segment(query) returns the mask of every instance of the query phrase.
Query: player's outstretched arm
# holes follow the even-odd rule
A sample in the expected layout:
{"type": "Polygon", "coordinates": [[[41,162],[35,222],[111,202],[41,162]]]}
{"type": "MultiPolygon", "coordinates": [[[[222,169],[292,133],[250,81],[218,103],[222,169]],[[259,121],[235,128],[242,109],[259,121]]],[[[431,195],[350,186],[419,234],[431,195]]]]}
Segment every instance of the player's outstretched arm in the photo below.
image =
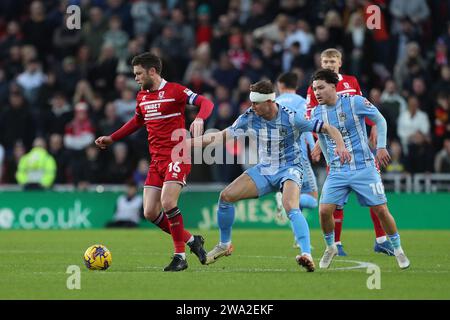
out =
{"type": "Polygon", "coordinates": [[[95,140],[95,144],[101,149],[105,149],[110,145],[113,143],[113,138],[112,140],[111,136],[100,136],[95,140]]]}
{"type": "Polygon", "coordinates": [[[191,146],[198,147],[204,147],[208,145],[217,145],[223,143],[227,138],[231,138],[229,134],[227,134],[227,130],[226,129],[219,132],[210,133],[193,138],[189,139],[187,139],[187,144],[191,146]]]}
{"type": "Polygon", "coordinates": [[[136,115],[132,118],[120,128],[113,133],[109,136],[101,136],[95,140],[95,144],[101,149],[105,149],[114,142],[121,139],[126,136],[130,135],[140,128],[144,123],[141,117],[136,115]]]}
{"type": "Polygon", "coordinates": [[[321,132],[326,133],[335,141],[336,141],[336,145],[335,152],[340,158],[341,163],[348,162],[352,161],[351,160],[351,156],[347,149],[346,148],[341,134],[338,129],[330,125],[326,124],[324,124],[321,130],[321,132]]]}

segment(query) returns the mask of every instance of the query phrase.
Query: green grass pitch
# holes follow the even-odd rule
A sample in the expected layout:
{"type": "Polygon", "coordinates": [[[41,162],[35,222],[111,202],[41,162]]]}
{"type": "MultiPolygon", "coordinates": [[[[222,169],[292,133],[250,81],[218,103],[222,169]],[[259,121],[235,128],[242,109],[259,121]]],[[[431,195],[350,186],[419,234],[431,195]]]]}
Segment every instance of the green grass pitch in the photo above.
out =
{"type": "MultiPolygon", "coordinates": [[[[161,270],[169,263],[172,250],[171,237],[157,230],[118,230],[22,231],[0,231],[0,299],[205,299],[434,299],[450,299],[450,233],[446,231],[423,231],[401,230],[402,244],[411,262],[411,267],[405,271],[399,269],[394,258],[373,252],[373,231],[343,230],[343,240],[349,257],[336,257],[329,270],[318,270],[318,263],[324,248],[324,243],[319,230],[312,230],[313,255],[317,268],[315,273],[307,273],[293,260],[298,251],[292,248],[292,235],[290,230],[247,230],[237,229],[233,231],[234,254],[208,266],[201,265],[193,254],[188,253],[189,269],[178,273],[166,273],[161,270]],[[86,247],[98,243],[104,244],[112,251],[113,265],[106,271],[90,271],[83,266],[82,257],[86,247]],[[370,276],[365,268],[348,268],[361,266],[360,262],[376,264],[381,269],[381,289],[367,289],[367,281],[370,276]],[[67,290],[66,281],[69,276],[66,272],[68,265],[78,265],[81,269],[81,290],[67,290]]],[[[205,236],[207,249],[211,249],[218,240],[218,230],[200,232],[205,236]]]]}

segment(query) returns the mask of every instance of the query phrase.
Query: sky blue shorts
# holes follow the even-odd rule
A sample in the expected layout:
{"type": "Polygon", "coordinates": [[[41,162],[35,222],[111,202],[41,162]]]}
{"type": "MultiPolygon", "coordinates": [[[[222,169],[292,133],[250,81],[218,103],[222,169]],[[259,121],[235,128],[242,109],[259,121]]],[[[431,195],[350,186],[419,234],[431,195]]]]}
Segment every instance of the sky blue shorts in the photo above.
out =
{"type": "Polygon", "coordinates": [[[383,204],[387,202],[381,177],[379,173],[375,167],[368,167],[360,170],[346,171],[335,172],[337,171],[330,171],[323,186],[320,199],[320,204],[335,204],[339,206],[343,206],[347,200],[350,191],[353,190],[356,194],[360,205],[365,206],[374,206],[383,204]]]}
{"type": "Polygon", "coordinates": [[[295,182],[301,189],[302,183],[302,167],[299,165],[290,165],[274,169],[275,170],[269,169],[268,165],[259,164],[248,169],[244,172],[253,180],[256,185],[258,192],[259,197],[274,191],[281,191],[283,183],[287,180],[291,180],[295,182]]]}

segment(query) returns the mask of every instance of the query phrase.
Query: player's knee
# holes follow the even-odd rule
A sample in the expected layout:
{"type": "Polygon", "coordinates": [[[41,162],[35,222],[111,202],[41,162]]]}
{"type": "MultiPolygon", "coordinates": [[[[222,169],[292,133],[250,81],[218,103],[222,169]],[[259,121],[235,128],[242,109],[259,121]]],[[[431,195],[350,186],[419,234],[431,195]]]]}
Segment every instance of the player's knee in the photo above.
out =
{"type": "Polygon", "coordinates": [[[232,193],[229,189],[224,189],[220,194],[220,200],[224,202],[228,202],[231,203],[235,202],[235,198],[232,193]]]}
{"type": "Polygon", "coordinates": [[[173,199],[169,198],[162,198],[161,201],[162,207],[164,211],[167,211],[172,209],[176,207],[177,207],[177,201],[173,199]]]}
{"type": "Polygon", "coordinates": [[[283,206],[286,212],[289,212],[294,209],[298,209],[299,207],[299,202],[291,199],[286,199],[288,200],[283,199],[283,206]]]}
{"type": "Polygon", "coordinates": [[[371,208],[372,210],[378,218],[382,218],[387,216],[389,215],[389,211],[386,205],[384,204],[382,205],[374,206],[371,208]]]}
{"type": "Polygon", "coordinates": [[[322,216],[332,216],[333,214],[333,210],[328,207],[324,206],[319,206],[319,215],[322,216]]]}
{"type": "Polygon", "coordinates": [[[158,216],[160,211],[156,208],[148,208],[144,209],[144,216],[146,219],[147,220],[151,222],[155,220],[158,216]]]}

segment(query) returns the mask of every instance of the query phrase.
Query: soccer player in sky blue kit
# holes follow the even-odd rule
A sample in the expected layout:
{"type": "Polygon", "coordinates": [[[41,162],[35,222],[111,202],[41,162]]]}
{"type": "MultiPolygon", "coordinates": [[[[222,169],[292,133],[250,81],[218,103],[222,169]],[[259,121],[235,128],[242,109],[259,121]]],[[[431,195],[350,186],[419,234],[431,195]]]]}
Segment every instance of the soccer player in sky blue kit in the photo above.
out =
{"type": "Polygon", "coordinates": [[[401,246],[400,240],[395,221],[388,209],[387,202],[381,177],[375,166],[375,160],[368,143],[364,118],[368,117],[377,125],[378,133],[376,160],[383,167],[387,165],[390,159],[386,146],[387,127],[385,120],[376,107],[363,97],[358,95],[352,96],[336,94],[336,85],[339,81],[337,74],[330,70],[322,69],[314,73],[312,86],[319,104],[313,111],[312,119],[322,121],[338,128],[343,136],[346,148],[350,151],[351,161],[343,164],[334,154],[336,143],[333,138],[324,133],[319,133],[319,139],[326,150],[323,150],[327,160],[330,170],[321,193],[319,209],[320,221],[327,247],[319,264],[319,268],[328,268],[338,251],[334,239],[334,222],[333,213],[338,205],[342,206],[348,194],[352,190],[356,192],[358,200],[361,205],[371,207],[380,220],[394,248],[394,254],[401,269],[409,268],[410,263],[401,246]]]}
{"type": "MultiPolygon", "coordinates": [[[[303,180],[301,188],[300,203],[300,210],[307,208],[316,208],[318,204],[318,192],[317,181],[309,159],[309,150],[313,149],[315,145],[315,141],[312,132],[304,132],[300,137],[300,142],[302,158],[303,180]]],[[[277,87],[279,94],[275,101],[280,105],[285,106],[299,113],[302,117],[306,117],[306,99],[296,93],[296,89],[298,85],[298,77],[296,73],[292,72],[287,72],[280,75],[277,80],[277,87]]],[[[277,192],[276,196],[277,208],[278,212],[281,213],[283,209],[281,192],[277,192]]],[[[298,247],[296,240],[294,241],[294,247],[298,247]]]]}
{"type": "Polygon", "coordinates": [[[212,143],[222,142],[226,139],[247,135],[257,139],[259,163],[246,171],[236,179],[221,192],[218,207],[218,223],[220,230],[220,243],[207,254],[207,264],[211,264],[221,257],[230,255],[232,250],[231,239],[231,231],[235,213],[234,203],[242,199],[257,198],[274,191],[282,190],[283,197],[282,201],[296,238],[301,248],[300,255],[296,255],[296,262],[310,272],[314,271],[315,266],[311,255],[309,227],[299,208],[299,201],[302,177],[301,153],[299,143],[299,138],[302,132],[320,132],[329,134],[336,142],[336,153],[341,162],[349,161],[350,155],[346,149],[341,135],[335,127],[325,124],[320,120],[308,121],[304,119],[300,113],[275,103],[275,95],[273,84],[265,79],[250,86],[250,99],[252,106],[236,120],[234,124],[223,131],[195,138],[187,142],[193,145],[200,145],[205,146],[212,143]]]}

